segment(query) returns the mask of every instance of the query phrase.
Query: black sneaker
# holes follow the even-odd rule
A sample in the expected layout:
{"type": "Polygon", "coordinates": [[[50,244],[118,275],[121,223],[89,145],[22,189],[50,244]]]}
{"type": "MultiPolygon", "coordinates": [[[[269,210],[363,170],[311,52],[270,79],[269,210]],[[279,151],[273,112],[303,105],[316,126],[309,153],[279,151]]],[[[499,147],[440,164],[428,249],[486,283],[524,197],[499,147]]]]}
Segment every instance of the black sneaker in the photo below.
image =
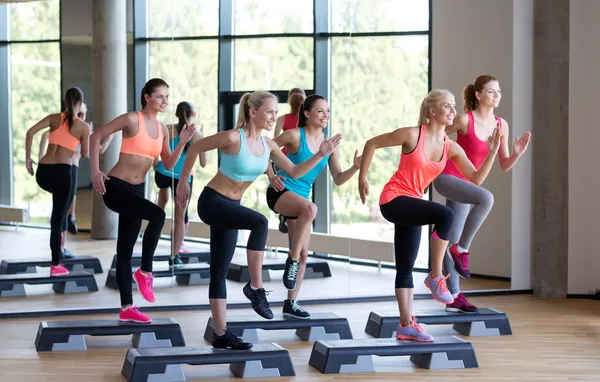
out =
{"type": "Polygon", "coordinates": [[[289,255],[286,260],[284,273],[283,276],[283,283],[285,287],[289,290],[294,290],[296,286],[296,281],[297,275],[299,268],[299,261],[294,261],[289,255]]]}
{"type": "Polygon", "coordinates": [[[297,300],[285,299],[283,307],[283,316],[293,318],[306,319],[310,318],[310,314],[305,310],[301,307],[297,300]]]}
{"type": "Polygon", "coordinates": [[[73,215],[69,215],[67,219],[67,226],[68,232],[74,235],[77,235],[78,233],[78,229],[75,217],[73,215]]]}
{"type": "Polygon", "coordinates": [[[285,216],[281,215],[279,215],[279,231],[282,233],[287,234],[288,232],[288,228],[286,222],[287,220],[285,216]]]}
{"type": "Polygon", "coordinates": [[[273,315],[266,297],[267,293],[264,288],[260,288],[256,290],[252,290],[249,282],[244,286],[243,291],[244,295],[251,301],[252,307],[260,316],[267,319],[273,319],[273,315]]]}
{"type": "Polygon", "coordinates": [[[214,348],[223,348],[221,349],[229,348],[233,350],[247,350],[253,347],[252,343],[245,342],[240,338],[231,333],[227,328],[222,336],[218,336],[215,332],[211,341],[214,348]]]}
{"type": "Polygon", "coordinates": [[[179,254],[174,257],[169,256],[169,261],[168,259],[169,266],[173,266],[176,267],[184,265],[184,263],[179,255],[179,254]]]}
{"type": "Polygon", "coordinates": [[[74,254],[67,250],[63,248],[63,249],[60,255],[60,259],[71,259],[76,257],[74,254]]]}

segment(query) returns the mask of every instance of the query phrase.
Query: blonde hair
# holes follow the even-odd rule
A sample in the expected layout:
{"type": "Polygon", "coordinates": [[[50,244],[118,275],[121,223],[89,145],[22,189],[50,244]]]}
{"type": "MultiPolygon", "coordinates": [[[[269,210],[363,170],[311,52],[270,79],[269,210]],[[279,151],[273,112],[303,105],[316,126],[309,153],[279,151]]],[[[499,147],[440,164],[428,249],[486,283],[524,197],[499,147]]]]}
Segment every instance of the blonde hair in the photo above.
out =
{"type": "Polygon", "coordinates": [[[250,109],[258,110],[261,107],[265,100],[273,98],[274,99],[278,99],[275,95],[269,92],[265,91],[257,91],[252,93],[246,93],[241,97],[240,102],[238,114],[238,119],[235,128],[243,128],[248,124],[250,116],[249,113],[250,109]]]}
{"type": "Polygon", "coordinates": [[[443,89],[432,89],[428,94],[423,100],[420,107],[419,120],[418,125],[421,126],[428,123],[429,119],[429,109],[436,106],[440,103],[442,98],[449,94],[453,94],[447,90],[443,89]]]}

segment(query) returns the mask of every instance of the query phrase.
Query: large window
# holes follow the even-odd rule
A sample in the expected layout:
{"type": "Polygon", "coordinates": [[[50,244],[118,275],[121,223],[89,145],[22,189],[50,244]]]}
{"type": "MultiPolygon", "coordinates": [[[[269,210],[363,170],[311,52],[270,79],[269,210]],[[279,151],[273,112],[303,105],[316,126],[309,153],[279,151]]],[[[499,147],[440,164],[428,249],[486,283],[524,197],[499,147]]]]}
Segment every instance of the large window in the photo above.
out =
{"type": "MultiPolygon", "coordinates": [[[[34,177],[28,174],[25,167],[25,139],[27,130],[34,124],[49,114],[61,112],[61,85],[59,33],[59,0],[10,4],[11,33],[10,38],[11,86],[11,109],[13,136],[13,169],[14,205],[21,207],[28,207],[32,223],[47,224],[52,206],[51,195],[39,188],[34,177]]],[[[31,156],[35,162],[39,164],[39,145],[41,133],[38,133],[33,142],[31,156]]]]}
{"type": "Polygon", "coordinates": [[[272,34],[291,33],[313,33],[313,0],[295,0],[291,1],[271,0],[234,0],[235,6],[235,18],[234,22],[236,35],[272,34]]]}
{"type": "Polygon", "coordinates": [[[210,35],[214,36],[218,35],[219,29],[219,0],[179,0],[175,1],[153,0],[148,0],[148,26],[149,36],[154,37],[180,37],[210,35]]]}

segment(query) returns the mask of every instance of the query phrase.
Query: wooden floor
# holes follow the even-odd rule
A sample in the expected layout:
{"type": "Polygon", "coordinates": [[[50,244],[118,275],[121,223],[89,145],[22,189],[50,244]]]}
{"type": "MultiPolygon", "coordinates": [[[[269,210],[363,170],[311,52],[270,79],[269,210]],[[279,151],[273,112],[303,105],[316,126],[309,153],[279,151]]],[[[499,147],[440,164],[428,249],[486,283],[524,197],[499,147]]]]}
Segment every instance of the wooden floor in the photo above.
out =
{"type": "MultiPolygon", "coordinates": [[[[257,381],[348,381],[518,381],[598,381],[600,373],[600,302],[589,300],[549,300],[525,296],[478,297],[471,300],[479,306],[490,306],[508,313],[514,334],[510,336],[490,337],[463,337],[473,343],[479,363],[478,369],[431,371],[413,368],[407,357],[375,358],[376,373],[344,375],[322,375],[308,365],[312,344],[295,338],[293,331],[260,332],[261,341],[278,343],[290,351],[296,374],[295,378],[261,379],[257,381]]],[[[80,352],[35,353],[34,341],[39,322],[45,320],[68,319],[114,318],[115,315],[79,316],[43,319],[9,319],[0,321],[0,368],[3,381],[117,382],[125,380],[119,375],[131,337],[86,337],[89,350],[80,352]]],[[[363,331],[370,310],[394,310],[394,303],[363,303],[311,307],[312,312],[332,311],[348,318],[355,338],[369,338],[363,331]]],[[[156,312],[152,317],[173,317],[180,323],[188,346],[208,345],[202,338],[209,312],[156,312]]],[[[230,380],[234,378],[226,365],[184,367],[188,381],[230,380]]],[[[435,336],[454,334],[450,326],[423,326],[435,336]]],[[[429,300],[422,300],[415,303],[417,309],[439,307],[439,303],[429,300]]],[[[253,313],[249,310],[230,310],[230,314],[253,313]]]]}
{"type": "MultiPolygon", "coordinates": [[[[86,308],[116,308],[120,305],[118,291],[104,286],[116,247],[116,240],[96,241],[90,240],[89,234],[81,233],[75,236],[68,235],[66,248],[79,255],[87,255],[100,258],[104,273],[95,275],[99,291],[92,293],[62,295],[53,293],[51,285],[25,286],[27,297],[8,297],[0,298],[0,313],[86,308]]],[[[307,279],[303,284],[299,300],[375,296],[388,296],[392,294],[395,274],[395,270],[355,265],[341,262],[329,261],[332,274],[331,278],[307,279]]],[[[50,256],[48,248],[49,230],[20,227],[17,231],[12,227],[0,226],[0,259],[23,259],[50,256]]],[[[181,286],[175,283],[173,278],[156,278],[155,283],[156,305],[171,306],[208,303],[208,286],[181,286]]],[[[503,281],[474,279],[462,280],[460,285],[466,290],[510,289],[510,283],[503,281]]],[[[269,300],[282,302],[286,297],[286,291],[281,282],[283,271],[271,271],[272,281],[264,283],[265,288],[270,291],[269,300]]],[[[228,301],[234,303],[248,303],[242,293],[243,283],[227,280],[228,301]]],[[[429,294],[429,290],[422,284],[426,273],[414,273],[415,293],[429,294]]],[[[156,253],[168,253],[170,242],[162,239],[156,253]]],[[[140,306],[149,305],[134,290],[134,302],[140,306]]],[[[207,245],[188,243],[191,250],[209,250],[207,245]]],[[[245,259],[245,251],[239,248],[236,253],[236,259],[245,259]]],[[[141,251],[141,239],[136,246],[136,251],[141,251]]],[[[42,271],[48,272],[49,268],[38,268],[42,271]]],[[[166,267],[166,261],[161,265],[166,267]]]]}

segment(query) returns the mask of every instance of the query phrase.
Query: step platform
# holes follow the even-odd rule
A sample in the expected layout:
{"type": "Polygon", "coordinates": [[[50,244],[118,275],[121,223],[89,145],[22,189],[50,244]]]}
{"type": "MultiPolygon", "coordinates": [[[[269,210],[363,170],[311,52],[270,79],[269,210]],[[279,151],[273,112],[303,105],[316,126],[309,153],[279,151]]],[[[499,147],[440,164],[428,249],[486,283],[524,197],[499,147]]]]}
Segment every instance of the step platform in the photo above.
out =
{"type": "MultiPolygon", "coordinates": [[[[320,278],[331,277],[331,272],[328,262],[324,260],[312,258],[307,259],[306,271],[304,277],[305,279],[314,278],[320,278]]],[[[247,261],[245,258],[238,261],[233,261],[230,265],[227,277],[227,279],[245,283],[251,280],[250,278],[247,261]]],[[[279,259],[269,259],[265,258],[263,262],[263,271],[262,275],[263,281],[272,281],[268,270],[284,270],[285,266],[285,258],[279,259]]]]}
{"type": "MultiPolygon", "coordinates": [[[[441,309],[422,311],[416,311],[415,315],[419,324],[437,325],[446,324],[453,324],[453,329],[459,333],[468,336],[488,336],[511,335],[512,333],[510,322],[506,314],[492,308],[480,308],[478,312],[469,314],[463,313],[446,312],[445,310],[441,309]]],[[[397,326],[400,320],[398,313],[389,313],[371,312],[364,331],[375,338],[386,338],[395,337],[397,326]]]]}
{"type": "MultiPolygon", "coordinates": [[[[51,260],[48,258],[33,259],[19,260],[21,259],[3,260],[0,264],[0,274],[11,274],[32,273],[36,273],[37,271],[36,267],[51,267],[51,260]]],[[[66,259],[61,259],[61,264],[70,271],[82,271],[93,274],[97,274],[104,273],[100,262],[98,258],[89,256],[75,256],[77,257],[66,259]]]]}
{"type": "MultiPolygon", "coordinates": [[[[197,264],[184,264],[184,265],[172,268],[168,267],[154,268],[152,273],[155,278],[171,277],[175,274],[176,282],[180,285],[205,285],[209,283],[210,277],[210,265],[205,263],[199,263],[197,264]]],[[[118,289],[116,277],[116,269],[111,269],[108,273],[105,285],[110,288],[114,289],[118,289]]],[[[137,284],[133,280],[133,288],[137,290],[137,284]]]]}
{"type": "Polygon", "coordinates": [[[0,297],[19,297],[26,296],[24,285],[51,284],[54,291],[58,293],[81,293],[94,292],[98,291],[98,287],[94,275],[83,271],[70,272],[69,274],[57,276],[50,276],[49,272],[30,274],[22,274],[0,275],[0,297]]]}
{"type": "Polygon", "coordinates": [[[454,336],[436,338],[434,342],[405,341],[394,339],[370,339],[327,341],[318,341],[314,343],[309,361],[309,365],[324,374],[345,373],[360,373],[367,372],[372,373],[376,371],[373,363],[372,356],[410,356],[410,361],[419,367],[432,370],[449,369],[478,368],[478,362],[472,344],[454,336]]]}
{"type": "Polygon", "coordinates": [[[37,352],[56,351],[72,351],[87,350],[84,335],[97,336],[112,336],[133,335],[132,340],[134,346],[139,348],[154,347],[186,346],[179,323],[170,318],[157,318],[146,324],[130,322],[121,322],[117,319],[113,320],[58,321],[40,322],[35,342],[37,352]]]}
{"type": "Polygon", "coordinates": [[[182,365],[197,365],[230,364],[230,370],[237,376],[243,378],[257,378],[295,376],[295,371],[288,351],[276,343],[265,343],[256,345],[248,350],[216,349],[211,346],[131,349],[127,352],[122,370],[122,374],[128,382],[165,382],[186,381],[182,365]]]}
{"type": "MultiPolygon", "coordinates": [[[[186,253],[181,253],[179,254],[184,264],[206,263],[210,263],[210,252],[188,252],[186,253]]],[[[141,253],[133,253],[131,260],[132,267],[137,267],[141,266],[142,257],[141,253]]],[[[153,257],[153,261],[168,261],[171,255],[167,254],[155,254],[153,257]]],[[[115,253],[111,264],[111,268],[116,268],[117,259],[117,255],[115,253]]]]}
{"type": "MultiPolygon", "coordinates": [[[[270,320],[264,319],[256,315],[244,315],[227,317],[226,327],[234,334],[253,344],[259,343],[258,329],[267,330],[281,330],[296,329],[296,335],[304,341],[352,339],[352,333],[347,319],[339,316],[333,313],[312,313],[310,319],[287,318],[281,314],[275,314],[273,319],[270,320]]],[[[204,336],[205,340],[211,342],[214,335],[214,326],[212,316],[208,320],[204,336]]]]}

